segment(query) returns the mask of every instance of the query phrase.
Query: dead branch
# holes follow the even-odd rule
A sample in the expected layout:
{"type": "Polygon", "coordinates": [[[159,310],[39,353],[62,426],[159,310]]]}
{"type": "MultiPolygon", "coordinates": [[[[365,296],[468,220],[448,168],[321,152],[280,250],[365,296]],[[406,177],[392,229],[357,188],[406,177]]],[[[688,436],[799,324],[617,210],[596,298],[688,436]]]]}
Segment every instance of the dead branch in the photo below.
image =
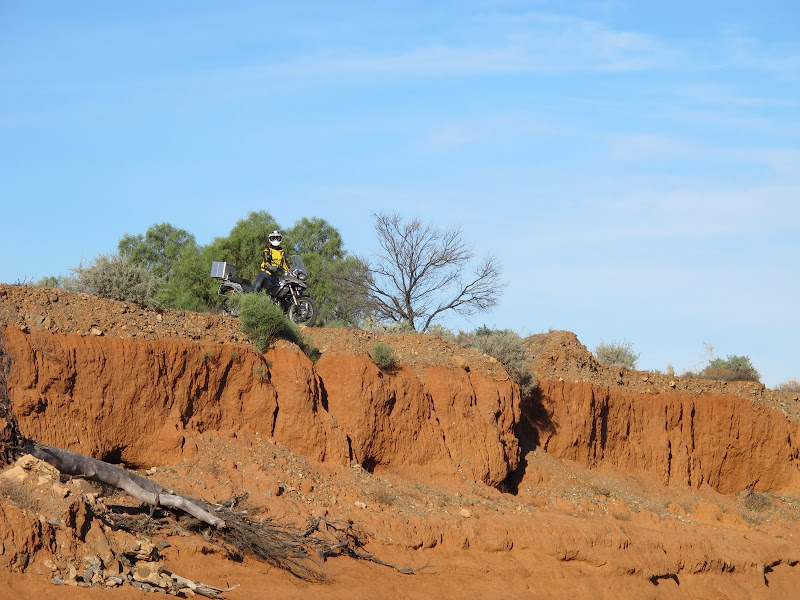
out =
{"type": "Polygon", "coordinates": [[[502,293],[501,270],[499,261],[488,253],[476,267],[472,275],[465,275],[465,271],[473,256],[472,248],[464,241],[460,228],[441,229],[416,219],[406,222],[397,214],[374,213],[376,235],[380,249],[372,260],[364,260],[368,276],[364,281],[371,309],[377,317],[397,322],[404,319],[413,328],[426,331],[442,312],[453,311],[464,316],[484,311],[495,305],[502,293]]]}
{"type": "Polygon", "coordinates": [[[309,538],[314,533],[320,533],[324,538],[333,539],[333,543],[324,539],[312,539],[312,543],[316,545],[319,556],[324,560],[331,556],[346,555],[359,560],[364,560],[394,569],[402,574],[417,574],[431,565],[427,564],[422,567],[415,569],[407,565],[397,565],[381,560],[373,554],[360,550],[365,546],[365,542],[361,539],[362,534],[354,529],[352,520],[345,523],[329,520],[319,517],[310,519],[308,526],[302,535],[309,538]]]}
{"type": "Polygon", "coordinates": [[[309,544],[305,532],[294,531],[292,527],[275,523],[270,520],[255,520],[236,513],[226,507],[220,507],[216,510],[221,514],[228,526],[223,530],[216,530],[209,532],[210,538],[223,546],[234,560],[241,560],[243,555],[249,555],[306,581],[321,582],[325,581],[325,577],[317,564],[312,560],[307,548],[309,544]]]}
{"type": "Polygon", "coordinates": [[[239,587],[238,585],[228,588],[219,588],[200,582],[189,580],[164,569],[164,573],[170,577],[180,588],[187,588],[196,594],[213,599],[218,599],[223,598],[222,593],[231,591],[239,587]]]}
{"type": "Polygon", "coordinates": [[[52,465],[63,474],[80,477],[114,486],[123,490],[139,501],[155,506],[159,504],[171,508],[181,510],[214,527],[221,528],[226,526],[225,521],[211,513],[211,507],[207,503],[174,493],[164,488],[152,480],[135,474],[119,466],[114,465],[66,450],[27,440],[24,446],[24,452],[32,455],[52,465]]]}

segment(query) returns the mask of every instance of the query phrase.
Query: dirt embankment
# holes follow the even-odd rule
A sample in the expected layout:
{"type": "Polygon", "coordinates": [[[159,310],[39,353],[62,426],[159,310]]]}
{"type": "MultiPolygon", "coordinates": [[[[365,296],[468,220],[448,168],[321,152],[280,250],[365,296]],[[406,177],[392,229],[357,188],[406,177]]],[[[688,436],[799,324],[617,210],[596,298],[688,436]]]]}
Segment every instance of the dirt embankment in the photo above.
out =
{"type": "MultiPolygon", "coordinates": [[[[62,291],[0,285],[0,319],[6,351],[14,358],[8,388],[24,433],[41,441],[144,470],[165,486],[214,501],[241,499],[253,514],[301,523],[312,514],[359,522],[371,534],[369,550],[396,564],[431,565],[424,575],[410,576],[342,558],[324,564],[332,580],[323,590],[329,598],[403,597],[705,598],[719,591],[732,598],[783,598],[800,584],[800,460],[796,401],[755,384],[722,384],[611,369],[598,365],[573,334],[561,331],[528,338],[540,390],[524,400],[496,360],[428,336],[384,336],[362,331],[306,329],[323,355],[315,365],[288,343],[261,355],[238,332],[236,319],[172,311],[155,312],[62,291]],[[388,342],[402,364],[395,371],[382,373],[367,356],[378,340],[388,342]]],[[[109,587],[116,560],[138,550],[98,515],[120,499],[106,491],[65,484],[36,464],[25,464],[0,483],[0,596],[83,598],[92,584],[109,587]],[[70,587],[53,587],[51,578],[70,587]]],[[[232,562],[224,552],[176,527],[149,540],[147,561],[185,576],[222,586],[241,584],[228,598],[300,598],[323,592],[251,561],[232,562]]],[[[108,594],[127,599],[141,593],[124,584],[108,594]]]]}
{"type": "Polygon", "coordinates": [[[540,379],[539,389],[524,411],[531,424],[534,442],[554,457],[573,460],[593,469],[608,467],[628,472],[649,471],[666,485],[675,484],[693,487],[708,485],[723,493],[732,493],[747,489],[762,491],[800,491],[800,402],[795,394],[767,390],[760,382],[718,382],[627,370],[600,365],[572,333],[554,332],[547,336],[534,336],[527,341],[535,358],[532,367],[540,379]]]}

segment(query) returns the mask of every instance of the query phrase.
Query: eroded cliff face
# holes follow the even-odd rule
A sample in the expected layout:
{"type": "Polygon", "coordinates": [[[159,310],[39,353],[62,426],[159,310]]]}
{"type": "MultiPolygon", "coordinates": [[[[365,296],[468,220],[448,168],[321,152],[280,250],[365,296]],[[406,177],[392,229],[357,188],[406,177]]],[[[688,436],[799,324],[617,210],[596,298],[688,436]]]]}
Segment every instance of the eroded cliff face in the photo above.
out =
{"type": "Polygon", "coordinates": [[[781,411],[738,395],[710,393],[697,395],[678,390],[653,394],[632,392],[586,382],[540,381],[541,402],[549,417],[549,422],[538,424],[539,440],[545,450],[554,457],[570,459],[592,468],[611,467],[627,473],[647,471],[657,475],[663,483],[699,487],[706,484],[725,494],[750,488],[760,491],[787,491],[800,489],[800,424],[787,418],[781,411]]]}
{"type": "Polygon", "coordinates": [[[23,432],[33,439],[106,460],[144,466],[163,464],[193,457],[197,450],[194,437],[210,431],[271,439],[315,461],[348,464],[353,460],[369,469],[387,465],[424,466],[431,474],[460,472],[472,480],[496,486],[518,465],[519,451],[513,428],[518,419],[519,391],[511,382],[497,382],[480,373],[438,368],[423,369],[421,376],[404,366],[389,374],[381,372],[367,356],[325,355],[316,366],[291,347],[276,348],[263,355],[241,346],[193,344],[166,340],[136,340],[5,329],[5,350],[13,359],[8,388],[23,432]]]}
{"type": "MultiPolygon", "coordinates": [[[[146,470],[158,483],[202,499],[247,499],[255,513],[302,524],[320,514],[341,522],[353,520],[375,534],[368,550],[396,564],[431,565],[430,577],[411,577],[357,563],[326,562],[337,580],[323,592],[333,597],[487,597],[634,598],[712,597],[722,588],[730,598],[790,598],[798,583],[798,422],[793,397],[776,404],[763,387],[653,377],[650,373],[606,371],[568,331],[529,337],[540,387],[537,397],[523,400],[496,360],[425,335],[385,337],[368,331],[306,330],[324,354],[315,365],[288,343],[261,355],[245,342],[234,319],[176,311],[156,312],[60,291],[0,285],[0,321],[6,350],[13,359],[8,388],[24,434],[40,441],[146,470]],[[401,366],[389,373],[381,372],[367,356],[376,340],[391,344],[401,366]],[[522,449],[525,460],[504,486],[494,487],[517,468],[522,449]]],[[[66,579],[86,571],[88,559],[104,562],[110,546],[124,553],[127,542],[91,525],[89,499],[99,494],[87,481],[62,482],[58,474],[10,467],[0,479],[0,561],[0,586],[16,597],[39,597],[21,590],[50,589],[53,561],[66,579]]],[[[230,598],[305,598],[311,588],[247,558],[243,564],[176,530],[169,534],[163,558],[171,570],[212,583],[241,582],[230,598]]],[[[137,591],[125,586],[113,593],[122,598],[137,591]]],[[[74,597],[96,591],[70,587],[74,597]]]]}

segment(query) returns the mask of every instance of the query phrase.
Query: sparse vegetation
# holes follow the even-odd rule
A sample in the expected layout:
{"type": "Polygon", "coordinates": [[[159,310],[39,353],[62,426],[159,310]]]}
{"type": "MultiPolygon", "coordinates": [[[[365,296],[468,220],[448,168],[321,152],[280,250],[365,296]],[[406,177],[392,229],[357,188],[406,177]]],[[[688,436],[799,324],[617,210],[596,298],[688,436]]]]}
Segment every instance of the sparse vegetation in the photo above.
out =
{"type": "Polygon", "coordinates": [[[786,381],[782,382],[777,385],[777,389],[780,391],[797,393],[800,392],[800,380],[796,379],[791,379],[786,381]]]}
{"type": "Polygon", "coordinates": [[[144,307],[152,308],[156,306],[155,296],[160,283],[159,278],[143,267],[115,254],[99,255],[91,265],[85,267],[81,265],[72,270],[78,291],[87,292],[100,297],[134,303],[144,307]]]}
{"type": "Polygon", "coordinates": [[[759,382],[762,377],[752,364],[748,356],[727,355],[726,359],[716,358],[711,359],[707,366],[697,373],[690,371],[685,372],[682,376],[692,378],[712,379],[722,381],[750,381],[759,382]]]}
{"type": "Polygon", "coordinates": [[[41,510],[43,502],[32,490],[20,482],[2,479],[0,482],[0,496],[5,497],[15,506],[25,511],[36,513],[41,510]]]}
{"type": "Polygon", "coordinates": [[[742,503],[745,508],[757,512],[763,512],[772,507],[772,503],[768,496],[762,493],[749,489],[744,492],[741,498],[742,503]]]}
{"type": "Polygon", "coordinates": [[[518,384],[522,393],[527,396],[537,387],[538,383],[529,368],[529,356],[523,340],[517,333],[511,330],[493,330],[484,326],[471,333],[460,332],[455,338],[456,343],[465,347],[473,347],[485,354],[496,358],[504,367],[512,380],[518,384]]]}
{"type": "Polygon", "coordinates": [[[406,321],[402,320],[395,322],[382,322],[373,316],[369,316],[364,319],[361,329],[368,331],[372,331],[381,333],[402,334],[411,334],[416,333],[415,329],[406,321]]]}
{"type": "Polygon", "coordinates": [[[52,276],[45,276],[33,284],[34,287],[41,288],[60,288],[60,281],[58,277],[52,276]]]}
{"type": "Polygon", "coordinates": [[[385,488],[379,488],[370,493],[368,497],[369,500],[376,503],[381,506],[392,506],[397,500],[397,495],[390,490],[385,488]]]}
{"type": "Polygon", "coordinates": [[[428,333],[439,338],[449,342],[454,342],[456,337],[454,333],[450,330],[439,324],[437,324],[432,326],[428,329],[428,333]]]}
{"type": "Polygon", "coordinates": [[[396,364],[392,348],[383,342],[375,342],[372,350],[371,357],[377,366],[383,371],[391,370],[396,364]]]}
{"type": "Polygon", "coordinates": [[[258,380],[261,383],[263,383],[267,377],[268,373],[266,365],[262,364],[253,367],[253,374],[254,378],[258,380]]]}
{"type": "Polygon", "coordinates": [[[631,370],[634,370],[640,354],[635,353],[631,342],[627,341],[614,341],[607,343],[602,340],[595,349],[594,353],[599,363],[606,365],[620,367],[631,370]]]}

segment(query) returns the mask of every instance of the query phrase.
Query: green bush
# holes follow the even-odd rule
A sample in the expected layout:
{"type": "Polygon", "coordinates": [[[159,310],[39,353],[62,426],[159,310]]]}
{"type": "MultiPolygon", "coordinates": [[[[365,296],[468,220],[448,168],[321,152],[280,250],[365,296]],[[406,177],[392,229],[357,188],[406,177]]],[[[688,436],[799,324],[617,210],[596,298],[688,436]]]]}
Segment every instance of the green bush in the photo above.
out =
{"type": "Polygon", "coordinates": [[[726,359],[717,358],[711,361],[703,370],[699,375],[703,378],[725,381],[752,381],[759,382],[761,377],[760,373],[755,369],[748,356],[734,356],[728,355],[726,359]]]}
{"type": "Polygon", "coordinates": [[[282,310],[264,293],[242,295],[239,300],[239,314],[241,330],[252,339],[259,351],[263,352],[273,345],[276,340],[284,339],[302,346],[302,336],[296,325],[286,318],[282,310]]]}
{"type": "Polygon", "coordinates": [[[518,384],[523,395],[528,395],[536,388],[538,384],[529,367],[530,358],[523,339],[515,332],[511,330],[492,330],[483,326],[472,333],[459,332],[455,339],[458,344],[467,347],[473,347],[485,354],[496,358],[504,367],[512,380],[518,384]]]}
{"type": "Polygon", "coordinates": [[[158,305],[155,299],[160,283],[159,279],[145,268],[115,254],[99,255],[91,265],[84,267],[82,264],[72,270],[76,283],[77,290],[87,292],[100,297],[134,303],[144,307],[154,307],[158,305]]]}
{"type": "Polygon", "coordinates": [[[631,343],[627,341],[606,343],[602,339],[600,343],[595,349],[594,353],[598,361],[602,364],[610,366],[622,367],[631,370],[635,369],[637,361],[640,355],[633,352],[631,343]]]}
{"type": "Polygon", "coordinates": [[[384,371],[392,369],[396,364],[393,351],[387,344],[380,342],[375,342],[371,355],[372,359],[379,368],[384,371]]]}

